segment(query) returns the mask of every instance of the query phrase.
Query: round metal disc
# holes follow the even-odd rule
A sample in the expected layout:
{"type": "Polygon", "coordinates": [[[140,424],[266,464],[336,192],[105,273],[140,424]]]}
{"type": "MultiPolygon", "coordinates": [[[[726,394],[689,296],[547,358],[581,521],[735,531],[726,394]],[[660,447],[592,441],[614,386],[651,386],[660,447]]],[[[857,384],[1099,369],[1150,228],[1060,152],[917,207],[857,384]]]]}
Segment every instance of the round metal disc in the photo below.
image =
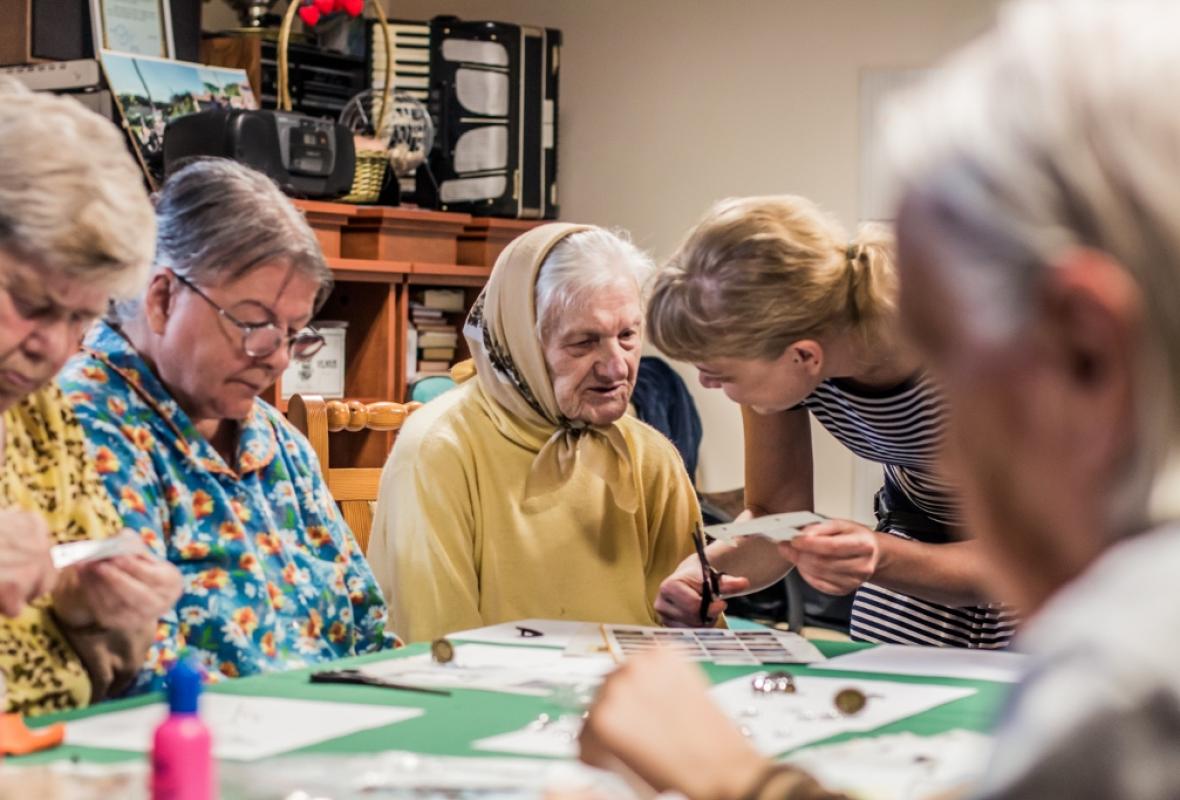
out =
{"type": "Polygon", "coordinates": [[[434,662],[440,664],[446,664],[453,661],[455,652],[453,644],[448,640],[443,637],[432,642],[431,647],[431,654],[434,662]]]}
{"type": "Polygon", "coordinates": [[[867,702],[867,697],[861,690],[854,688],[847,688],[839,691],[834,698],[834,703],[837,709],[842,713],[846,715],[853,715],[859,713],[865,706],[867,702]]]}

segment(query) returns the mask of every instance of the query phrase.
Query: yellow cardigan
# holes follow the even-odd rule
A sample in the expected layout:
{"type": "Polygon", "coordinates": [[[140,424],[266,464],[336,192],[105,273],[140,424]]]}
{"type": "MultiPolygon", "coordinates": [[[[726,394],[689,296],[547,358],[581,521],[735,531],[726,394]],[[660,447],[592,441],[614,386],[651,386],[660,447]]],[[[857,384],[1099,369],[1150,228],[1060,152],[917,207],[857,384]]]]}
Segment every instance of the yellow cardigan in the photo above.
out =
{"type": "Polygon", "coordinates": [[[531,617],[649,625],[658,624],[652,606],[660,583],[692,550],[691,530],[700,513],[690,481],[675,447],[658,431],[629,416],[619,421],[634,460],[640,503],[631,515],[618,508],[602,480],[583,470],[559,490],[526,502],[521,499],[529,466],[550,432],[528,428],[487,397],[474,379],[424,406],[408,419],[384,468],[368,557],[389,604],[394,630],[407,641],[423,641],[464,629],[531,617]]]}

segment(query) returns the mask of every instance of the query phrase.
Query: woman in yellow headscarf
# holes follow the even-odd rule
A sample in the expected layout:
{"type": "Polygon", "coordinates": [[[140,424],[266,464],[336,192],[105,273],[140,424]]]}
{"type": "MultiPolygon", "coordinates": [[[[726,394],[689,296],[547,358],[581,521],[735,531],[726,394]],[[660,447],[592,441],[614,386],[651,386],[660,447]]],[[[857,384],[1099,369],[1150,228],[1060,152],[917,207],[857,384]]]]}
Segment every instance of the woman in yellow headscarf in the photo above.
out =
{"type": "Polygon", "coordinates": [[[676,449],[660,433],[625,413],[635,382],[642,341],[641,283],[651,263],[631,244],[600,228],[554,223],[538,227],[515,240],[499,257],[486,287],[470,313],[464,332],[475,362],[476,377],[425,406],[407,420],[383,472],[369,559],[389,602],[393,626],[410,642],[471,628],[529,617],[657,625],[653,604],[661,580],[692,550],[691,532],[699,517],[695,494],[676,449]]]}

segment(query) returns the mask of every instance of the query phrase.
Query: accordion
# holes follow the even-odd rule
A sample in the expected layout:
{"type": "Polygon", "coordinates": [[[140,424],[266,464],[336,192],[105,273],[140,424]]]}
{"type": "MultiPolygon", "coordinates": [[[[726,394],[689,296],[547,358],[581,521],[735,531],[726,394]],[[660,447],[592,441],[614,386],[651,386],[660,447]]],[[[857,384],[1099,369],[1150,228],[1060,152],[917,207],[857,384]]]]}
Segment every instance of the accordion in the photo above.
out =
{"type": "Polygon", "coordinates": [[[421,199],[433,198],[436,208],[479,215],[518,218],[555,218],[558,210],[556,174],[557,162],[556,128],[561,31],[501,23],[461,21],[452,17],[437,17],[430,22],[430,110],[438,128],[429,161],[430,170],[418,170],[417,193],[421,199]]]}

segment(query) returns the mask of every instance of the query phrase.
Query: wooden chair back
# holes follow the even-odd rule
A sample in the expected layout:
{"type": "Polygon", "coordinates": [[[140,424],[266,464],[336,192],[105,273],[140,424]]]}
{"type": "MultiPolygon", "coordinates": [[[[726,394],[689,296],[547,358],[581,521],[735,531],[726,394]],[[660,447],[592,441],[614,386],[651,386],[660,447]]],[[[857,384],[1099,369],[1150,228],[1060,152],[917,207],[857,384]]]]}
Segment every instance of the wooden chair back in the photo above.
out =
{"type": "Polygon", "coordinates": [[[330,433],[345,431],[398,431],[406,419],[421,403],[372,402],[367,404],[356,400],[327,400],[317,395],[294,395],[288,402],[288,418],[309,440],[318,458],[323,476],[331,493],[362,550],[366,551],[372,527],[373,505],[377,498],[382,467],[332,467],[330,456],[330,433]]]}

